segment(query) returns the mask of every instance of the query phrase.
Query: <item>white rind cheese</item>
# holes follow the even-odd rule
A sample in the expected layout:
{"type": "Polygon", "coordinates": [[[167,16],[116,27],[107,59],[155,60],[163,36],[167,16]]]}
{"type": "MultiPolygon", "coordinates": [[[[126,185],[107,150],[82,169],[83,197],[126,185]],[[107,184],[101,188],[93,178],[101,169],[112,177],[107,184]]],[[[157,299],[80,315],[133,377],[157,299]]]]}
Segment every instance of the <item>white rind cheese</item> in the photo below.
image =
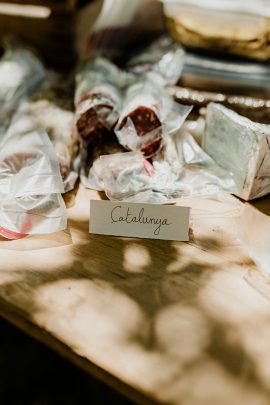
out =
{"type": "Polygon", "coordinates": [[[237,195],[245,200],[250,200],[264,196],[270,192],[270,126],[256,123],[219,104],[214,103],[210,103],[207,108],[206,121],[206,128],[203,141],[203,146],[206,152],[221,166],[231,174],[235,182],[237,189],[237,195]]]}

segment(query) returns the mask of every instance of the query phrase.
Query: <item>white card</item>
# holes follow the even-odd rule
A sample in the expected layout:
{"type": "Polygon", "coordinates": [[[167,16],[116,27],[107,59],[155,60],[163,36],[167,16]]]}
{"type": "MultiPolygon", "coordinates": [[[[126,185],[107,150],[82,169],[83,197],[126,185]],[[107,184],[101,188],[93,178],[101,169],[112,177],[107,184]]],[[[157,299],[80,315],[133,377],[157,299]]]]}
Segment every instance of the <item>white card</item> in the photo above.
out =
{"type": "Polygon", "coordinates": [[[167,205],[146,204],[134,203],[105,201],[101,200],[91,200],[90,205],[90,223],[89,232],[95,234],[157,239],[181,241],[189,241],[189,222],[190,208],[167,205]]]}

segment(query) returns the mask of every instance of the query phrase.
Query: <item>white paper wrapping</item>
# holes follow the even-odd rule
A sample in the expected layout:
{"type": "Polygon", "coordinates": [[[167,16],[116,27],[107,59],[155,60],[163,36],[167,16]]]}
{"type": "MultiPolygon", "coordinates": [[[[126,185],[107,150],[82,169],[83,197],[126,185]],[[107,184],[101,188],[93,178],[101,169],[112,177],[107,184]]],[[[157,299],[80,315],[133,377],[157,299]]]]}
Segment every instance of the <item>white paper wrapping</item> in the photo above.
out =
{"type": "Polygon", "coordinates": [[[128,70],[137,76],[149,72],[154,72],[159,75],[165,85],[172,85],[177,83],[180,78],[184,66],[185,58],[185,52],[183,47],[179,44],[175,42],[168,36],[162,36],[145,49],[142,50],[131,58],[128,63],[128,70]]]}
{"type": "Polygon", "coordinates": [[[14,118],[0,148],[0,233],[5,236],[10,232],[9,237],[14,238],[20,237],[20,234],[38,234],[56,232],[65,229],[67,225],[67,216],[64,202],[61,195],[64,191],[63,182],[60,173],[59,162],[48,136],[45,130],[40,129],[38,123],[34,117],[28,114],[19,113],[14,118]]]}
{"type": "Polygon", "coordinates": [[[78,176],[78,159],[75,155],[76,150],[77,136],[75,128],[75,124],[74,113],[70,111],[62,109],[55,104],[46,100],[42,100],[34,102],[28,103],[24,106],[24,110],[29,110],[30,113],[34,115],[37,120],[39,125],[47,132],[52,143],[57,156],[64,185],[64,192],[67,192],[73,189],[78,176]]]}
{"type": "Polygon", "coordinates": [[[29,95],[40,85],[46,74],[44,69],[41,63],[32,53],[25,49],[8,49],[0,61],[0,137],[4,135],[4,130],[7,126],[11,117],[21,100],[29,95]]]}

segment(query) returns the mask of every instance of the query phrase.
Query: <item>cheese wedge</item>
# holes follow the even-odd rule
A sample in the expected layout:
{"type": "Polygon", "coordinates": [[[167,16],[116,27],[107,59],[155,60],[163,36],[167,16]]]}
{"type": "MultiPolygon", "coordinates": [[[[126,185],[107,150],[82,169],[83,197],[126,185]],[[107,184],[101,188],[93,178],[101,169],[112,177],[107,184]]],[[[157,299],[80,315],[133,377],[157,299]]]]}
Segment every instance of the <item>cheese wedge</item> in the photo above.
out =
{"type": "Polygon", "coordinates": [[[270,192],[270,125],[256,123],[219,104],[214,103],[210,103],[207,108],[206,119],[206,127],[203,142],[203,148],[221,167],[225,168],[235,181],[237,191],[236,195],[245,200],[250,200],[264,196],[270,192]]]}

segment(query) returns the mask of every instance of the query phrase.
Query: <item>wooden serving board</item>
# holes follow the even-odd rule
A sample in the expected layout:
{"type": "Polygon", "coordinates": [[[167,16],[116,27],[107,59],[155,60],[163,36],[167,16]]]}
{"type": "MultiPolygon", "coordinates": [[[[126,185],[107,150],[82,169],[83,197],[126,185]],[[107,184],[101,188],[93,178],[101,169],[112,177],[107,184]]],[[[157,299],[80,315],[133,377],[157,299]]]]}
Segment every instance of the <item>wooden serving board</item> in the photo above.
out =
{"type": "MultiPolygon", "coordinates": [[[[69,209],[69,231],[55,235],[30,237],[17,241],[0,241],[0,315],[127,396],[139,404],[161,403],[183,405],[240,405],[267,405],[270,401],[270,302],[245,280],[248,271],[256,271],[255,265],[243,251],[236,237],[236,223],[240,207],[215,201],[199,199],[182,200],[181,204],[191,206],[192,220],[191,238],[189,243],[88,235],[89,205],[90,198],[101,198],[98,194],[80,186],[74,207],[69,209]]],[[[266,211],[270,208],[269,198],[263,204],[266,211]]]]}

